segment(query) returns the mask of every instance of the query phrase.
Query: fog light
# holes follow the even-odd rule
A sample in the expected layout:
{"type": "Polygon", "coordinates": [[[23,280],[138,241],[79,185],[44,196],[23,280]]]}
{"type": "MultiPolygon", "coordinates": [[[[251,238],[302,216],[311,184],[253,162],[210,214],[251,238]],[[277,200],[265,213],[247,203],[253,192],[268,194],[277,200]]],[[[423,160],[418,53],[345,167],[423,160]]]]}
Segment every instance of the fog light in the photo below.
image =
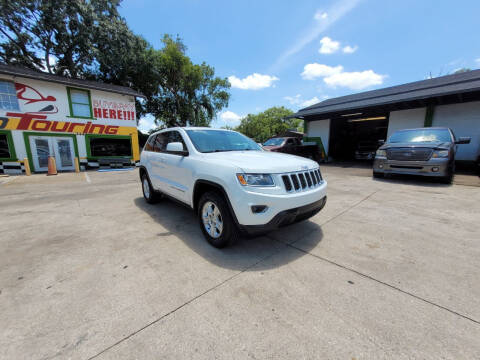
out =
{"type": "Polygon", "coordinates": [[[252,213],[256,213],[256,214],[265,212],[268,208],[266,205],[255,205],[251,206],[252,213]]]}
{"type": "Polygon", "coordinates": [[[439,168],[437,167],[432,167],[432,171],[434,172],[438,172],[439,170],[439,168]]]}
{"type": "Polygon", "coordinates": [[[383,164],[379,164],[378,167],[381,169],[383,169],[383,164]]]}

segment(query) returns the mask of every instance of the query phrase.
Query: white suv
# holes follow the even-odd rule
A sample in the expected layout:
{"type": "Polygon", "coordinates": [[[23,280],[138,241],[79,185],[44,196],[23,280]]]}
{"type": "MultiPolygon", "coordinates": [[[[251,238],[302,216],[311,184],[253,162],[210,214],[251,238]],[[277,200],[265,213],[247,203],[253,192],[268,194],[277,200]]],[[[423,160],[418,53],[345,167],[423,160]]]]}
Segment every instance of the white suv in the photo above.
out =
{"type": "Polygon", "coordinates": [[[188,127],[190,128],[171,128],[151,134],[142,152],[139,170],[144,196],[148,203],[154,203],[165,195],[180,201],[197,211],[201,229],[207,240],[215,247],[223,247],[233,242],[241,232],[252,234],[259,234],[295,222],[307,219],[319,212],[325,206],[327,182],[322,178],[317,162],[297,156],[265,151],[256,143],[238,132],[220,129],[188,127]]]}

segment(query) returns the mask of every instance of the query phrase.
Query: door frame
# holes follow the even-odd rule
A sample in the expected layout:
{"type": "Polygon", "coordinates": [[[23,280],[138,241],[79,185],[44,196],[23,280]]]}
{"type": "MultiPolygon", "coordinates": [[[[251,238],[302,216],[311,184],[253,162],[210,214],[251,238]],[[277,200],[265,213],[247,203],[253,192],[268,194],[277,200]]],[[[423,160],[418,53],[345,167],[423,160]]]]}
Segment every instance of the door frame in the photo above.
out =
{"type": "Polygon", "coordinates": [[[75,157],[79,158],[77,139],[75,134],[58,133],[44,132],[23,132],[24,141],[27,154],[28,162],[29,160],[30,169],[34,169],[33,157],[31,149],[29,140],[29,136],[34,136],[55,137],[69,137],[73,139],[74,149],[74,153],[75,157]]]}

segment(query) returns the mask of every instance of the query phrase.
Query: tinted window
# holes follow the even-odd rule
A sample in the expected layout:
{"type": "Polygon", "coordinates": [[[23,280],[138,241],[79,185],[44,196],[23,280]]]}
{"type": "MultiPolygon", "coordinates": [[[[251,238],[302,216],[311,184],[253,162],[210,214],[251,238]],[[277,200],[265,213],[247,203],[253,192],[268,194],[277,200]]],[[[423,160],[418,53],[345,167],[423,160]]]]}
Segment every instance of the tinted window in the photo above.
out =
{"type": "Polygon", "coordinates": [[[166,148],[166,145],[168,141],[168,132],[164,132],[164,133],[157,134],[155,139],[153,147],[153,151],[158,152],[164,152],[166,148]]]}
{"type": "Polygon", "coordinates": [[[294,140],[292,139],[288,139],[287,141],[287,145],[293,145],[294,144],[294,140]]]}
{"type": "Polygon", "coordinates": [[[90,138],[90,148],[91,156],[96,157],[118,156],[125,157],[132,157],[132,151],[130,139],[123,139],[111,137],[98,138],[90,138]]]}
{"type": "Polygon", "coordinates": [[[10,158],[11,156],[8,144],[7,135],[5,134],[0,134],[0,158],[10,158]]]}
{"type": "Polygon", "coordinates": [[[273,138],[268,140],[262,145],[267,146],[279,146],[283,144],[284,138],[273,138]]]}
{"type": "Polygon", "coordinates": [[[174,142],[178,142],[182,143],[185,151],[187,149],[183,139],[181,135],[178,131],[170,131],[168,136],[168,140],[167,144],[170,143],[174,142]]]}
{"type": "Polygon", "coordinates": [[[395,132],[389,139],[387,143],[405,143],[428,142],[451,142],[452,140],[450,133],[447,129],[419,129],[417,130],[403,130],[395,132]]]}
{"type": "Polygon", "coordinates": [[[146,143],[145,142],[144,150],[149,151],[153,151],[153,146],[155,139],[156,135],[151,135],[148,139],[146,143]]]}
{"type": "Polygon", "coordinates": [[[195,147],[199,151],[204,153],[211,152],[235,151],[248,150],[262,150],[254,141],[243,135],[237,132],[220,130],[186,130],[187,133],[195,147]]]}

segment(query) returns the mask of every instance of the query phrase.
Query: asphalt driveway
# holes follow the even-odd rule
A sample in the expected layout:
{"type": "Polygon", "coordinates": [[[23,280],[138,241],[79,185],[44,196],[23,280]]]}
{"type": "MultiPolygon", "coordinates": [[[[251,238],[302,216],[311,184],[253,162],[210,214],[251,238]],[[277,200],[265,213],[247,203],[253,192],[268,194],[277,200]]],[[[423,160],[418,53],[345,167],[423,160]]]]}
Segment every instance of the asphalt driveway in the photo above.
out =
{"type": "Polygon", "coordinates": [[[412,179],[375,180],[346,168],[327,166],[322,170],[329,183],[328,202],[324,210],[312,219],[257,238],[243,239],[229,249],[219,250],[208,245],[203,238],[195,217],[190,210],[168,200],[153,206],[143,202],[137,171],[101,173],[60,174],[54,178],[41,175],[0,179],[0,359],[154,359],[167,358],[222,359],[263,358],[348,359],[394,358],[399,359],[480,359],[480,191],[476,186],[445,185],[412,179]]]}

